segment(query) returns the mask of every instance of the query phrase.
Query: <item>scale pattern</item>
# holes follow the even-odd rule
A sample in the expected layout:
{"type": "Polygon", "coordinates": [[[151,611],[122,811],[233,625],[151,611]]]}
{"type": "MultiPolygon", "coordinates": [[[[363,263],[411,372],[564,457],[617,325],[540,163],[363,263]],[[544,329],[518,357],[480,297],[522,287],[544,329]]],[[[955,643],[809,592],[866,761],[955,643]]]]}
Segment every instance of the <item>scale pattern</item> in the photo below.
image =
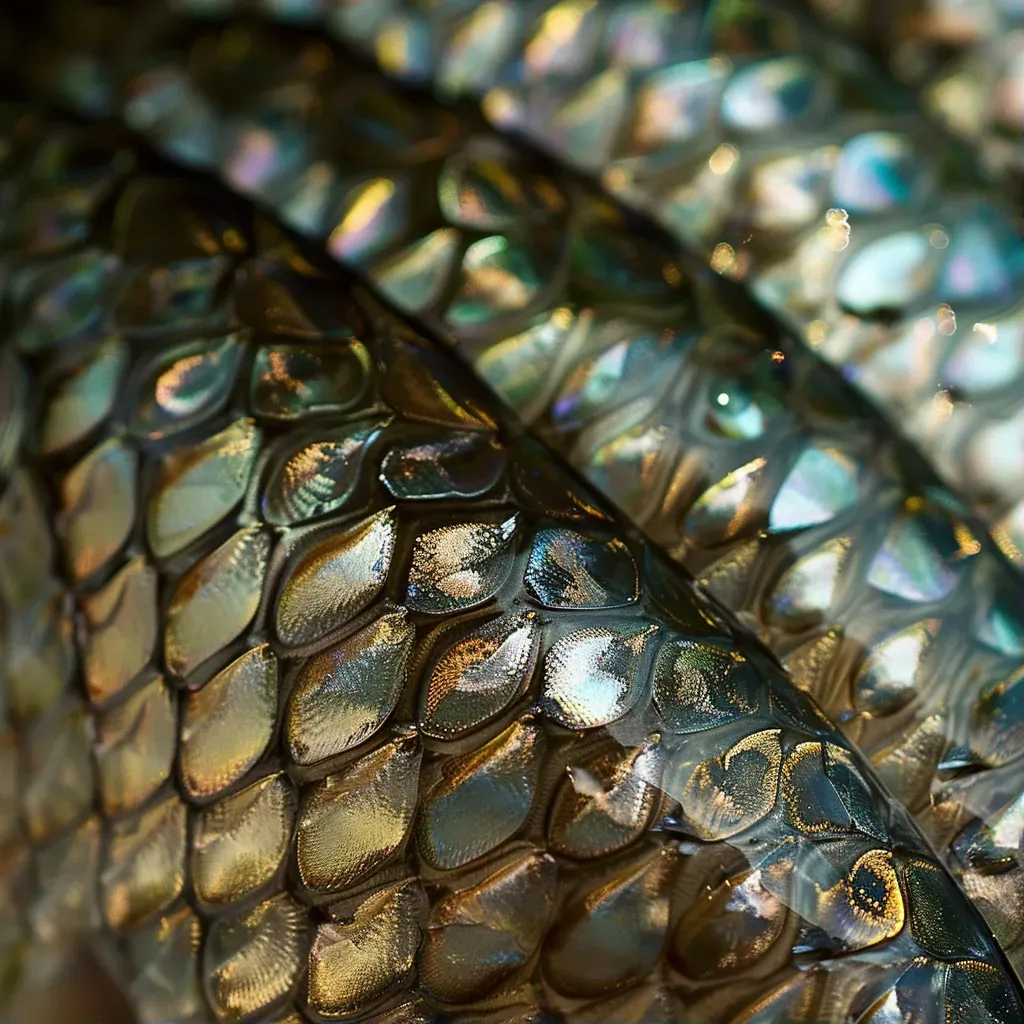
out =
{"type": "MultiPolygon", "coordinates": [[[[526,136],[567,165],[600,177],[605,188],[701,252],[715,272],[743,280],[809,346],[838,366],[928,455],[945,479],[983,514],[1005,554],[1020,565],[1024,557],[1024,408],[1021,404],[1024,261],[1017,176],[1007,188],[1007,163],[1019,161],[1018,126],[1006,143],[987,148],[996,167],[981,166],[977,147],[958,146],[890,82],[877,76],[863,56],[775,2],[666,3],[661,0],[561,0],[422,3],[417,0],[364,0],[342,3],[182,0],[174,10],[215,17],[250,10],[293,24],[320,26],[377,62],[388,75],[413,86],[432,88],[442,99],[473,98],[494,128],[526,136]]],[[[202,101],[185,89],[176,127],[191,137],[191,158],[205,159],[217,136],[204,135],[202,101]]],[[[158,76],[147,83],[166,97],[180,82],[158,76]]],[[[1007,88],[1013,110],[1016,66],[1011,63],[1007,88]]],[[[436,238],[432,258],[443,259],[442,238],[436,238]]]]}
{"type": "MultiPolygon", "coordinates": [[[[299,35],[287,40],[238,24],[165,31],[132,81],[127,116],[139,118],[157,144],[180,159],[213,165],[233,187],[258,199],[341,261],[365,274],[385,296],[461,347],[480,373],[537,431],[759,633],[792,674],[863,752],[962,880],[1019,971],[1024,960],[1024,784],[1020,696],[1024,682],[1024,629],[1020,588],[964,509],[895,444],[888,430],[842,380],[743,306],[739,289],[691,261],[644,220],[626,216],[592,188],[466,119],[352,73],[317,39],[299,35]],[[361,147],[338,149],[337,138],[359,139],[361,147]]],[[[493,482],[493,470],[470,438],[446,447],[466,494],[483,493],[493,482]]],[[[270,521],[287,524],[294,500],[275,495],[267,505],[270,521]]],[[[302,457],[360,447],[341,439],[302,457]]],[[[326,512],[335,505],[311,492],[301,499],[326,512]]]]}
{"type": "Polygon", "coordinates": [[[903,0],[894,4],[871,0],[837,3],[827,0],[808,0],[816,15],[846,34],[853,35],[879,57],[896,78],[915,87],[927,112],[976,147],[984,164],[993,168],[1006,167],[1019,177],[1024,168],[1024,157],[1019,142],[1024,124],[1024,6],[1017,0],[903,0]]]}
{"type": "Polygon", "coordinates": [[[545,449],[517,430],[451,354],[379,307],[336,270],[319,271],[268,221],[211,184],[145,170],[124,138],[55,125],[24,109],[6,116],[5,374],[2,426],[3,662],[6,704],[2,922],[6,958],[16,958],[26,929],[45,942],[81,931],[109,942],[142,1021],[720,1021],[1022,1020],[1020,989],[979,917],[866,764],[757,643],[680,570],[630,530],[545,449]]]}

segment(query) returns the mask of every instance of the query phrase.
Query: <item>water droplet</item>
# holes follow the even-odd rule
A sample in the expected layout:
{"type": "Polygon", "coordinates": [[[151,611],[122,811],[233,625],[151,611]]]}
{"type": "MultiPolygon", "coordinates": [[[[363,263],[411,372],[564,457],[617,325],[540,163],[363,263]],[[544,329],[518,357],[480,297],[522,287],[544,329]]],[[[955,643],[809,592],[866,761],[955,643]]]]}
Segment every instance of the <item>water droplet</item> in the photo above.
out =
{"type": "Polygon", "coordinates": [[[781,407],[775,396],[734,378],[716,378],[709,384],[706,420],[710,429],[720,435],[735,440],[751,440],[761,437],[781,411],[781,407]]]}

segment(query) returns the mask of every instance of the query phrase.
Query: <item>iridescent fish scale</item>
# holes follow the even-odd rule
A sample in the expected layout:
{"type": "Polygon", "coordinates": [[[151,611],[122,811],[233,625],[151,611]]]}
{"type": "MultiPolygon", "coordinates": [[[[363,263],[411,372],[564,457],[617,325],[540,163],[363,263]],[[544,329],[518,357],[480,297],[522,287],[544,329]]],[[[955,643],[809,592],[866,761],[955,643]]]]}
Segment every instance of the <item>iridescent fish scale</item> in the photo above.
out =
{"type": "MultiPolygon", "coordinates": [[[[63,837],[89,820],[93,717],[121,714],[147,703],[147,669],[163,664],[182,712],[182,743],[211,729],[189,786],[175,778],[138,809],[106,825],[99,866],[101,905],[107,928],[131,931],[144,1016],[205,1014],[200,999],[222,1019],[361,1018],[420,1013],[413,1001],[425,989],[424,1016],[845,1019],[887,1002],[903,1007],[926,992],[947,1019],[972,1012],[1009,1021],[1021,1017],[1019,992],[986,928],[870,769],[726,614],[553,464],[539,475],[530,448],[509,440],[504,415],[445,351],[371,306],[352,307],[346,278],[328,271],[322,279],[273,234],[233,282],[238,335],[249,359],[286,316],[321,346],[350,314],[368,358],[358,380],[377,379],[344,407],[360,420],[384,407],[392,419],[359,470],[360,485],[311,528],[261,523],[267,478],[257,474],[237,508],[159,568],[166,600],[153,601],[148,643],[125,643],[140,632],[117,615],[149,614],[145,602],[124,600],[128,582],[157,574],[135,547],[112,552],[110,570],[127,576],[76,584],[96,711],[71,701],[28,733],[35,739],[22,794],[36,836],[63,837]],[[414,637],[404,679],[385,685],[365,727],[339,712],[341,740],[320,764],[295,763],[277,725],[303,670],[331,651],[376,643],[372,626],[406,601],[414,637]],[[428,499],[384,493],[380,468],[419,423],[473,431],[487,437],[512,470],[487,499],[449,492],[428,499]],[[424,940],[464,899],[437,909],[448,896],[473,890],[481,947],[515,944],[510,973],[466,969],[463,978],[429,963],[424,940]],[[540,601],[529,580],[560,580],[589,567],[563,558],[557,572],[548,535],[570,521],[577,536],[605,544],[591,566],[569,595],[615,585],[627,601],[540,601]],[[195,840],[215,851],[221,829],[252,837],[244,871],[231,864],[207,892],[240,907],[190,918],[178,898],[196,899],[195,840]],[[421,693],[497,690],[465,720],[452,711],[459,738],[418,733],[421,693]],[[554,865],[559,885],[537,882],[536,917],[520,919],[498,896],[503,869],[534,864],[542,877],[554,865]],[[701,648],[703,681],[663,683],[659,700],[651,696],[664,644],[684,640],[701,648]],[[715,688],[714,722],[694,731],[663,728],[666,701],[680,700],[688,684],[695,708],[708,713],[700,690],[715,688]],[[293,833],[284,801],[263,803],[253,794],[275,790],[281,768],[300,790],[293,833]],[[90,768],[63,777],[50,756],[54,734],[90,768]],[[173,994],[159,986],[153,962],[160,955],[183,982],[173,994]],[[712,905],[724,875],[749,898],[712,905]],[[276,873],[280,836],[288,836],[295,873],[276,873]],[[698,907],[710,941],[687,953],[698,907]],[[736,925],[763,930],[764,939],[734,940],[736,925]],[[686,966],[683,977],[699,976],[701,994],[663,965],[686,966]],[[728,674],[708,651],[736,654],[728,674]],[[823,964],[794,972],[809,949],[823,964]],[[505,651],[513,625],[525,633],[505,651]]],[[[889,564],[930,564],[936,579],[975,577],[981,545],[959,514],[930,495],[896,505],[877,484],[865,529],[871,553],[889,544],[889,564]],[[900,517],[928,512],[952,524],[953,550],[929,529],[903,550],[900,517]]],[[[862,600],[870,622],[960,597],[873,587],[862,600]]],[[[698,410],[686,410],[699,439],[690,472],[720,479],[747,458],[707,439],[698,410]]],[[[141,439],[141,488],[150,499],[159,461],[231,421],[180,439],[141,439]]],[[[38,551],[21,560],[14,606],[48,586],[61,567],[38,551]]],[[[851,555],[858,576],[810,601],[791,585],[792,607],[811,607],[830,624],[831,594],[858,592],[870,558],[851,555]]],[[[743,594],[771,591],[787,560],[787,549],[755,535],[771,554],[743,594]]],[[[841,501],[832,518],[802,529],[807,554],[843,535],[841,501]]],[[[701,491],[680,471],[664,481],[658,500],[684,510],[701,491]]],[[[331,384],[319,391],[327,400],[289,407],[304,429],[335,413],[331,384]]],[[[680,318],[666,263],[646,312],[680,318]]],[[[45,510],[14,518],[19,539],[52,530],[45,510]]],[[[765,496],[783,483],[796,447],[781,445],[765,496]]],[[[993,680],[1014,655],[977,641],[993,680]]],[[[254,400],[242,410],[261,426],[279,421],[254,400]]],[[[267,463],[296,439],[274,429],[267,463]]],[[[123,778],[120,793],[129,794],[152,778],[123,778]]],[[[636,280],[651,266],[627,267],[615,280],[636,280]]],[[[860,461],[870,450],[857,436],[845,439],[860,461]]],[[[722,552],[682,552],[704,566],[722,552]]],[[[702,363],[684,364],[678,380],[700,375],[702,363]]],[[[46,465],[26,450],[27,474],[46,465]]],[[[180,195],[183,216],[201,201],[180,195]]],[[[139,347],[128,372],[150,356],[139,347]]]]}

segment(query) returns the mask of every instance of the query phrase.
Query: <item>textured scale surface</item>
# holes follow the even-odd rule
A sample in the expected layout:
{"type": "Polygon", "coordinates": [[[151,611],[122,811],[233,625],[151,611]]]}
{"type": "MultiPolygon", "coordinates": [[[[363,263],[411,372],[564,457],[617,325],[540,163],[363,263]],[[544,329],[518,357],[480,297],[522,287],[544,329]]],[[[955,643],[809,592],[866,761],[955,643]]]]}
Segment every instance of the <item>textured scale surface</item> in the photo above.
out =
{"type": "MultiPolygon", "coordinates": [[[[142,1021],[419,1020],[880,1020],[927,989],[938,1021],[978,1010],[995,1022],[1020,1019],[1020,992],[989,931],[868,767],[756,643],[674,567],[516,430],[456,359],[355,292],[345,278],[315,270],[269,224],[207,185],[134,174],[87,230],[136,289],[142,272],[160,289],[168,263],[230,258],[229,283],[197,327],[191,303],[159,331],[124,326],[117,282],[89,324],[39,330],[21,365],[44,380],[63,361],[87,373],[113,333],[125,348],[126,397],[55,454],[26,447],[5,466],[5,543],[20,553],[4,576],[5,665],[18,647],[7,627],[22,609],[62,594],[55,613],[72,621],[73,644],[45,622],[38,653],[56,644],[59,682],[12,715],[8,742],[26,773],[9,798],[22,808],[3,849],[11,928],[21,921],[40,935],[94,930],[111,949],[142,1021]],[[67,478],[117,443],[133,454],[114,468],[137,482],[133,514],[115,538],[103,516],[65,530],[67,478]],[[359,341],[361,382],[332,389],[317,382],[324,357],[359,341]],[[231,343],[231,374],[217,356],[203,401],[179,400],[197,378],[172,369],[231,343]],[[177,207],[178,235],[147,235],[135,218],[156,201],[177,207]],[[268,365],[283,396],[318,395],[280,420],[280,404],[261,405],[268,365]],[[285,473],[300,431],[315,447],[318,469],[285,473]],[[130,433],[136,409],[161,407],[161,431],[130,433]],[[262,356],[298,339],[310,356],[297,363],[262,356]],[[76,554],[102,545],[88,573],[78,572],[76,554]],[[36,864],[38,887],[19,882],[26,858],[36,864]]],[[[10,408],[5,425],[31,439],[47,404],[10,408]]],[[[8,282],[45,279],[36,258],[10,253],[8,282]]],[[[34,330],[38,300],[13,313],[13,339],[34,330]]]]}
{"type": "MultiPolygon", "coordinates": [[[[345,113],[344,129],[367,144],[345,155],[330,181],[350,173],[369,185],[361,191],[326,189],[300,228],[464,349],[480,374],[537,430],[761,635],[794,676],[867,756],[964,882],[1018,968],[1024,955],[1023,874],[1019,850],[1022,737],[1017,699],[1024,635],[1020,589],[968,510],[920,467],[845,383],[745,304],[740,292],[699,266],[648,221],[624,213],[597,190],[539,163],[513,141],[460,126],[444,108],[333,65],[319,39],[268,35],[255,26],[234,31],[194,22],[159,53],[168,68],[220,53],[204,85],[203,123],[220,123],[242,143],[281,101],[281,81],[318,89],[345,113]],[[470,286],[458,254],[488,239],[490,268],[469,290],[507,298],[456,324],[446,314],[470,286]],[[543,287],[520,288],[520,245],[547,247],[543,287]],[[379,241],[357,257],[336,247],[350,226],[365,225],[379,241]],[[425,199],[422,210],[390,205],[401,180],[425,199]],[[395,292],[397,264],[406,288],[431,280],[429,291],[395,292]],[[441,236],[453,258],[438,259],[441,236]]],[[[273,345],[259,338],[248,395],[259,422],[301,422],[302,414],[349,410],[351,423],[316,436],[305,433],[276,453],[259,509],[269,523],[303,528],[289,555],[298,566],[276,607],[288,644],[311,643],[325,612],[306,588],[324,572],[346,576],[330,598],[341,607],[360,603],[380,581],[391,512],[321,540],[312,516],[358,498],[363,453],[387,422],[386,412],[355,417],[366,396],[370,357],[363,342],[342,324],[322,328],[337,340],[327,354],[310,345],[311,320],[276,282],[272,292],[294,340],[273,345]]],[[[504,471],[540,481],[532,453],[510,467],[480,429],[489,416],[430,381],[426,367],[398,350],[381,394],[404,405],[417,428],[381,459],[379,474],[391,501],[435,502],[442,494],[482,497],[504,471]],[[460,482],[474,436],[473,473],[460,482]]],[[[501,512],[479,524],[432,524],[415,536],[407,601],[420,613],[471,605],[506,577],[501,512]],[[420,571],[423,555],[444,551],[445,568],[437,586],[420,571]]],[[[613,543],[583,539],[568,522],[539,533],[523,577],[531,598],[552,609],[629,605],[633,571],[613,543]]],[[[601,693],[585,705],[566,701],[553,669],[544,696],[565,722],[594,722],[635,695],[603,667],[625,658],[623,640],[608,632],[580,638],[601,693]]],[[[305,162],[269,166],[273,190],[248,189],[286,218],[308,167],[335,167],[331,124],[292,111],[303,131],[305,162]]],[[[241,553],[260,562],[265,534],[251,526],[233,538],[241,553]]],[[[231,148],[192,155],[230,178],[231,148]]],[[[505,708],[512,682],[493,690],[487,706],[505,708]]],[[[149,129],[154,142],[177,155],[159,123],[149,129]]],[[[420,727],[436,730],[421,711],[420,727]]]]}
{"type": "MultiPolygon", "coordinates": [[[[139,73],[124,117],[181,163],[208,165],[460,348],[511,406],[702,580],[697,590],[517,429],[449,354],[353,291],[347,278],[317,271],[259,215],[213,187],[132,174],[132,145],[115,133],[85,133],[15,109],[6,120],[4,208],[59,209],[62,223],[4,220],[5,321],[0,413],[3,680],[7,705],[3,946],[13,963],[27,932],[48,942],[80,931],[102,935],[144,1022],[207,1020],[569,1021],[1020,1020],[1020,992],[998,947],[1019,970],[1023,952],[1019,590],[971,514],[916,466],[851,392],[652,227],[506,138],[470,134],[441,107],[341,69],[316,39],[199,25],[168,33],[157,70],[139,73]],[[360,150],[338,154],[315,118],[335,103],[360,150]],[[783,660],[791,680],[714,604],[703,593],[719,596],[783,660]],[[177,76],[173,118],[154,122],[148,90],[177,76]],[[947,871],[958,874],[989,926],[970,908],[947,871]],[[941,850],[937,863],[906,811],[941,850]]],[[[813,65],[788,57],[726,75],[717,65],[678,72],[685,87],[718,81],[723,126],[741,134],[791,123],[793,112],[750,95],[777,86],[818,117],[828,96],[813,65]]],[[[912,160],[900,138],[878,134],[839,155],[831,186],[853,213],[889,208],[856,168],[866,151],[912,160]]],[[[574,119],[597,97],[613,111],[619,86],[608,74],[553,123],[571,143],[595,141],[574,119]]],[[[914,280],[939,272],[936,258],[910,230],[884,242],[914,280]]],[[[862,274],[851,257],[848,307],[884,308],[895,282],[862,274]]],[[[452,38],[453,55],[479,24],[500,29],[513,7],[484,4],[452,38]]],[[[585,19],[564,39],[569,80],[588,66],[585,19]]],[[[783,165],[749,186],[755,199],[786,185],[783,165]]],[[[558,47],[527,51],[531,89],[558,47]]],[[[487,84],[443,65],[455,92],[487,84]]],[[[757,229],[804,229],[766,210],[757,229]]]]}

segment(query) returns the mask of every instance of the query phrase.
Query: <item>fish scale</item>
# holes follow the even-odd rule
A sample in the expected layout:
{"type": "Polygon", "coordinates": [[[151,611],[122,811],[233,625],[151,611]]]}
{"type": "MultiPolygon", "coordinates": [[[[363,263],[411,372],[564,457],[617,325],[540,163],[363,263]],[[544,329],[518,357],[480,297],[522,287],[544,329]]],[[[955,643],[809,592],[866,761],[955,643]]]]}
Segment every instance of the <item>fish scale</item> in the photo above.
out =
{"type": "MultiPolygon", "coordinates": [[[[359,296],[336,270],[321,275],[261,218],[223,192],[131,175],[123,138],[90,174],[84,208],[36,245],[20,238],[8,274],[9,355],[37,376],[39,401],[16,389],[4,434],[8,477],[4,636],[13,726],[8,745],[27,781],[11,794],[27,840],[10,846],[12,914],[43,936],[97,927],[116,942],[142,1019],[263,1019],[291,1001],[314,1019],[530,1019],[793,1019],[868,1019],[928,1001],[919,1014],[1019,1016],[1018,995],[991,936],[865,763],[744,633],[519,431],[450,354],[359,296]],[[453,642],[476,671],[442,678],[449,711],[441,737],[422,715],[453,642]],[[492,639],[523,629],[522,608],[534,616],[528,653],[508,663],[492,639]],[[501,891],[531,894],[482,925],[477,907],[499,903],[501,891]],[[478,437],[472,486],[460,487],[467,440],[478,437]],[[300,765],[295,753],[314,727],[322,756],[300,765]],[[35,899],[17,890],[28,861],[43,882],[35,899]],[[32,655],[42,650],[48,690],[33,693],[32,655]],[[723,655],[754,681],[731,691],[723,655]],[[735,937],[737,909],[751,937],[735,937]],[[96,907],[82,893],[97,878],[96,907]]],[[[557,180],[538,194],[567,197],[583,228],[566,248],[605,260],[564,264],[585,293],[596,285],[628,309],[631,288],[696,334],[704,322],[684,296],[697,283],[669,257],[639,264],[615,249],[615,212],[557,180]]],[[[438,328],[473,354],[516,325],[522,295],[562,300],[553,285],[492,261],[510,249],[493,243],[462,260],[485,284],[436,293],[459,313],[438,328]]],[[[867,582],[914,605],[948,599],[959,559],[943,564],[934,533],[882,516],[867,582]]],[[[991,772],[953,781],[1006,804],[1003,686],[977,698],[992,721],[971,737],[991,772]]],[[[764,444],[773,401],[716,418],[738,393],[713,381],[708,436],[764,444]]],[[[780,580],[773,646],[785,655],[790,624],[818,626],[805,592],[822,593],[800,560],[780,580]]],[[[709,548],[724,540],[768,545],[729,504],[714,493],[701,506],[709,548]]],[[[800,684],[821,698],[834,671],[819,640],[794,661],[800,684]]],[[[705,584],[742,608],[751,583],[719,568],[705,584]]],[[[987,613],[976,627],[985,650],[1006,653],[1006,625],[987,613]]],[[[970,848],[970,826],[956,847],[990,884],[985,834],[970,848]]],[[[881,761],[885,780],[913,810],[914,783],[881,761]]],[[[614,375],[590,402],[598,419],[619,393],[614,375]]],[[[990,588],[997,557],[986,549],[971,585],[990,588]]],[[[75,138],[75,130],[48,125],[42,151],[75,138]]],[[[938,628],[932,619],[900,643],[921,649],[938,628]]],[[[806,503],[788,499],[777,513],[805,525],[806,503]]],[[[925,502],[912,493],[898,500],[916,525],[925,502]]],[[[842,536],[818,556],[844,567],[842,536]]],[[[891,760],[913,768],[913,734],[891,760]]],[[[682,543],[675,550],[697,568],[709,561],[682,543]]],[[[940,707],[922,725],[944,738],[940,707]]],[[[61,209],[68,183],[61,179],[48,197],[61,209]]],[[[783,389],[775,406],[792,409],[797,391],[783,389]]],[[[682,366],[702,373],[699,344],[682,366]]]]}

